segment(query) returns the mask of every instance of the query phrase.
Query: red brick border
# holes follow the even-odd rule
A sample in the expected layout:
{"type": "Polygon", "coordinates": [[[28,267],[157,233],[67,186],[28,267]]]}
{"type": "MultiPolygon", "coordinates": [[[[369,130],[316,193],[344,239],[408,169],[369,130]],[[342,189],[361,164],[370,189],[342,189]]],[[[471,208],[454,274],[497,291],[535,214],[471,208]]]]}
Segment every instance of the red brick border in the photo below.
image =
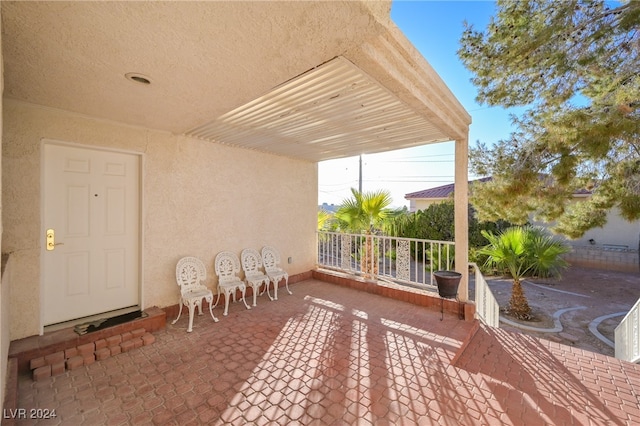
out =
{"type": "Polygon", "coordinates": [[[155,341],[155,337],[143,328],[136,328],[130,332],[126,330],[124,333],[96,340],[95,342],[86,343],[42,356],[30,360],[29,365],[32,372],[32,376],[34,380],[38,381],[46,379],[50,377],[62,374],[67,370],[71,370],[97,362],[118,354],[151,344],[155,341]]]}
{"type": "Polygon", "coordinates": [[[442,299],[436,293],[432,294],[424,290],[407,287],[391,283],[384,283],[375,281],[365,280],[361,278],[340,273],[324,270],[313,270],[313,278],[328,283],[339,285],[373,294],[380,295],[389,298],[410,303],[417,305],[440,310],[441,306],[445,312],[462,315],[466,321],[471,321],[475,320],[475,304],[472,302],[461,302],[451,299],[442,299]]]}

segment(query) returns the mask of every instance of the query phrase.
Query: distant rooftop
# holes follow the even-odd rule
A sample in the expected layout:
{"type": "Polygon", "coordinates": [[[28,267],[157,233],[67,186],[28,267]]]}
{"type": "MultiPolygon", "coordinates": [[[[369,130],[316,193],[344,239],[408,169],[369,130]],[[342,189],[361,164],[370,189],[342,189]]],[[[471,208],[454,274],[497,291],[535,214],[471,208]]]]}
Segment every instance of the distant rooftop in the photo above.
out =
{"type": "MultiPolygon", "coordinates": [[[[444,185],[411,193],[405,194],[405,199],[445,199],[449,197],[453,194],[455,187],[455,183],[444,185]]],[[[591,190],[583,189],[575,190],[573,195],[587,195],[591,194],[591,190]]],[[[476,182],[485,182],[490,181],[493,177],[486,177],[474,180],[468,182],[470,186],[476,182]]]]}
{"type": "Polygon", "coordinates": [[[317,207],[321,210],[324,210],[328,212],[335,212],[340,207],[337,205],[333,204],[329,204],[325,202],[320,205],[317,207]]]}
{"type": "MultiPolygon", "coordinates": [[[[448,198],[454,191],[455,186],[456,185],[452,184],[445,185],[411,193],[405,194],[405,199],[441,199],[448,198]]],[[[470,185],[476,182],[485,182],[491,180],[491,176],[475,180],[469,182],[470,185]]]]}

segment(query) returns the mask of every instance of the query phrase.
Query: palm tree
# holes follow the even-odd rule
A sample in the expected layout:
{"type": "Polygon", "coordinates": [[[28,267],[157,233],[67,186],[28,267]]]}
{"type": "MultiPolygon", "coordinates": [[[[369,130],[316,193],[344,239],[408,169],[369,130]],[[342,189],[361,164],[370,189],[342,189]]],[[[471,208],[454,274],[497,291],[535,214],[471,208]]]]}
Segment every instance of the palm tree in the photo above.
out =
{"type": "Polygon", "coordinates": [[[365,247],[360,255],[361,265],[361,269],[365,276],[376,275],[378,272],[378,263],[376,253],[373,246],[373,240],[372,235],[375,230],[382,228],[385,221],[389,218],[393,216],[393,211],[388,208],[392,201],[389,191],[382,190],[367,192],[361,192],[352,188],[352,198],[344,200],[336,212],[335,217],[341,225],[341,228],[356,233],[364,232],[366,234],[365,239],[365,247]]]}
{"type": "Polygon", "coordinates": [[[319,209],[321,210],[318,210],[318,216],[317,221],[318,219],[318,224],[317,229],[320,231],[325,230],[330,227],[331,222],[333,218],[333,214],[323,209],[319,209]]]}
{"type": "Polygon", "coordinates": [[[382,190],[367,192],[361,192],[353,188],[351,190],[353,197],[343,200],[334,216],[341,222],[342,227],[351,232],[372,232],[376,229],[380,229],[385,220],[392,216],[392,210],[387,207],[393,202],[390,194],[387,190],[382,190]]]}
{"type": "Polygon", "coordinates": [[[561,269],[566,268],[567,264],[561,256],[569,251],[568,245],[554,239],[539,228],[516,226],[508,228],[498,235],[482,230],[482,235],[489,241],[488,245],[480,249],[479,253],[489,256],[485,266],[493,267],[501,271],[506,271],[513,278],[512,294],[509,302],[508,311],[518,319],[527,320],[531,318],[531,310],[521,285],[522,278],[526,276],[540,276],[545,277],[558,275],[561,269]]]}

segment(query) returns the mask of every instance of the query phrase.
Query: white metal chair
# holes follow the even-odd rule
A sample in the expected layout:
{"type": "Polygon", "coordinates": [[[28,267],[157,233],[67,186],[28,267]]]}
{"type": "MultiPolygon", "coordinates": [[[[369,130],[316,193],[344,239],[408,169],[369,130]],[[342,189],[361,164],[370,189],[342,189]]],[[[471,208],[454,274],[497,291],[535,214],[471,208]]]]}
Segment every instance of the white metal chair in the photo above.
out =
{"type": "Polygon", "coordinates": [[[253,306],[256,306],[257,302],[257,296],[263,283],[268,294],[269,300],[273,300],[269,292],[270,278],[261,271],[262,265],[262,260],[260,255],[256,250],[247,248],[241,252],[241,259],[242,269],[244,270],[246,283],[253,289],[253,306]]]}
{"type": "Polygon", "coordinates": [[[215,305],[217,306],[221,293],[225,294],[225,308],[223,314],[225,317],[228,313],[229,300],[232,296],[235,303],[236,300],[236,291],[239,290],[242,295],[242,300],[247,309],[250,309],[245,300],[246,284],[239,278],[240,266],[240,262],[237,255],[227,251],[219,252],[215,259],[215,272],[219,279],[218,286],[218,294],[215,305]]]}
{"type": "Polygon", "coordinates": [[[219,320],[213,315],[213,296],[212,291],[203,284],[206,279],[206,269],[204,263],[196,257],[184,257],[178,261],[176,268],[176,280],[181,292],[178,317],[171,324],[175,324],[179,319],[181,315],[183,305],[187,306],[189,310],[189,323],[187,333],[192,331],[194,312],[196,305],[199,310],[199,315],[202,315],[202,299],[206,300],[209,305],[209,311],[215,323],[219,320]]]}
{"type": "Polygon", "coordinates": [[[277,300],[278,290],[278,284],[283,278],[285,281],[286,289],[289,294],[292,294],[288,286],[288,273],[283,269],[278,266],[280,262],[280,256],[277,250],[269,246],[262,247],[262,259],[264,268],[267,275],[274,286],[274,299],[277,300]]]}

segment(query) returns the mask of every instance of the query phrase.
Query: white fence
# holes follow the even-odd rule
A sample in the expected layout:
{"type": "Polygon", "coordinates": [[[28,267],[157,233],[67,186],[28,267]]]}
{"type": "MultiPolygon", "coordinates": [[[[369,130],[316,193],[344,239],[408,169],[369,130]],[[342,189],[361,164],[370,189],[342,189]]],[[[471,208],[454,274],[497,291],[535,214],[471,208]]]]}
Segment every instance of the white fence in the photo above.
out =
{"type": "Polygon", "coordinates": [[[499,327],[499,305],[480,270],[475,263],[470,263],[475,272],[475,279],[474,283],[475,287],[475,294],[476,314],[479,319],[489,326],[497,328],[499,327]]]}
{"type": "Polygon", "coordinates": [[[363,234],[353,234],[318,231],[318,265],[324,268],[337,270],[372,279],[390,280],[396,282],[421,287],[436,287],[432,273],[439,270],[451,270],[454,266],[454,243],[450,242],[363,234]]]}
{"type": "Polygon", "coordinates": [[[640,298],[616,328],[615,331],[615,357],[619,359],[635,363],[640,362],[640,298]]]}

